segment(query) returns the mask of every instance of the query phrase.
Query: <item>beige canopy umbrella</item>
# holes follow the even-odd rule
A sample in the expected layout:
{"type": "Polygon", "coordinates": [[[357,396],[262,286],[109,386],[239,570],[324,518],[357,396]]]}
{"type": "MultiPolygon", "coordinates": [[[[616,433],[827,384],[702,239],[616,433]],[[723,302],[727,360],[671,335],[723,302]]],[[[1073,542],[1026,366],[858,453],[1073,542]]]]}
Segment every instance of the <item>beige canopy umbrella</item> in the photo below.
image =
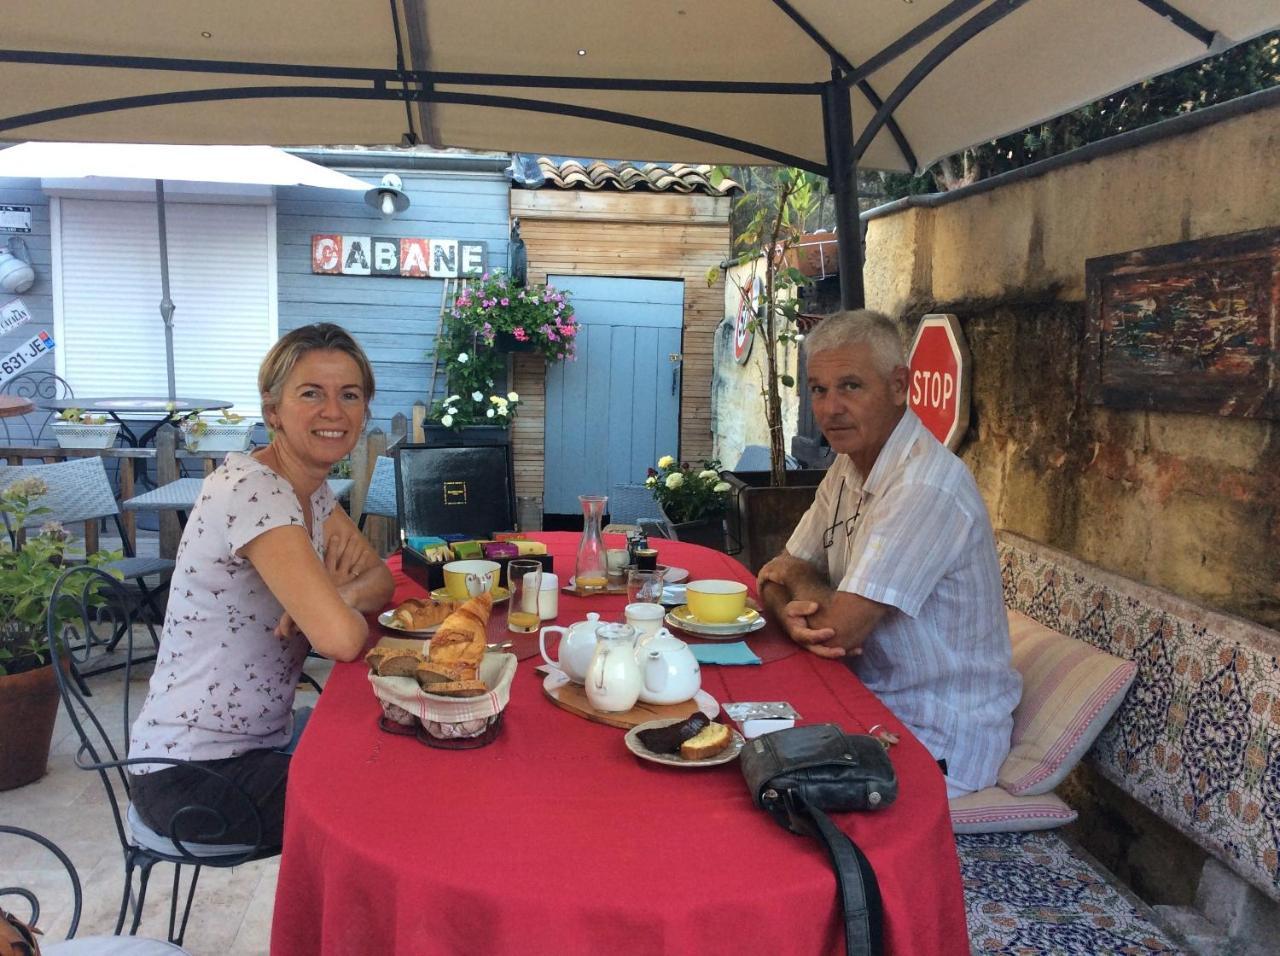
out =
{"type": "Polygon", "coordinates": [[[621,7],[585,0],[517,4],[506,0],[390,0],[382,4],[311,0],[231,0],[202,4],[41,0],[7,10],[0,87],[9,92],[0,116],[0,137],[198,143],[256,142],[280,145],[421,142],[442,146],[660,160],[790,164],[828,175],[837,198],[845,305],[861,300],[852,174],[857,165],[890,170],[922,169],[940,157],[1061,113],[1140,80],[1280,27],[1277,0],[681,0],[621,7]]]}

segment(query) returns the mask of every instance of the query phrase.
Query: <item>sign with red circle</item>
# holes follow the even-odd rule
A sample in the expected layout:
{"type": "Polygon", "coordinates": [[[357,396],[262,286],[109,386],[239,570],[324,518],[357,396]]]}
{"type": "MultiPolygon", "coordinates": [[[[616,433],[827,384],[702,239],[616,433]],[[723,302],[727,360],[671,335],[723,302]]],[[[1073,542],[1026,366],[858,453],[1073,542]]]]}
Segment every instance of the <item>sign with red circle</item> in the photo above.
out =
{"type": "Polygon", "coordinates": [[[909,405],[930,432],[953,451],[959,446],[968,429],[970,413],[971,359],[957,316],[950,314],[930,314],[922,318],[910,350],[908,396],[909,405]]]}
{"type": "Polygon", "coordinates": [[[759,276],[755,276],[746,284],[739,286],[739,306],[734,326],[734,359],[737,364],[742,365],[746,363],[750,354],[754,339],[754,332],[750,323],[758,317],[760,304],[765,295],[763,281],[759,276]]]}

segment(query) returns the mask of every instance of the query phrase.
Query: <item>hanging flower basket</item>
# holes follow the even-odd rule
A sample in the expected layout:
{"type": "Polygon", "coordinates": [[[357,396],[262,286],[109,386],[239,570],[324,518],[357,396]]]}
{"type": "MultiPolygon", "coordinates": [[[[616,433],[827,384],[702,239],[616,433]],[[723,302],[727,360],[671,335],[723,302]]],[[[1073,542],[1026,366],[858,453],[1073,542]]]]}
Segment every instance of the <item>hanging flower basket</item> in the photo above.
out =
{"type": "Polygon", "coordinates": [[[119,423],[97,424],[89,424],[77,422],[59,421],[52,424],[53,433],[60,447],[71,449],[105,449],[114,446],[120,430],[119,423]]]}

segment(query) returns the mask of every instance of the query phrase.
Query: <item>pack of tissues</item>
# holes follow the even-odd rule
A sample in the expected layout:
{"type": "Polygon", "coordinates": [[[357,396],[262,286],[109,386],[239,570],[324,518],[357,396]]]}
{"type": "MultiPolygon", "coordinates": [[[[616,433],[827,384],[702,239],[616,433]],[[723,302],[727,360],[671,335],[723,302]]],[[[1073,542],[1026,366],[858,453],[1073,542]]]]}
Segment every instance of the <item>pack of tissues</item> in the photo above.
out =
{"type": "Polygon", "coordinates": [[[772,702],[748,702],[726,703],[722,708],[727,715],[739,725],[744,738],[751,739],[774,731],[791,728],[800,716],[789,703],[780,701],[772,702]]]}

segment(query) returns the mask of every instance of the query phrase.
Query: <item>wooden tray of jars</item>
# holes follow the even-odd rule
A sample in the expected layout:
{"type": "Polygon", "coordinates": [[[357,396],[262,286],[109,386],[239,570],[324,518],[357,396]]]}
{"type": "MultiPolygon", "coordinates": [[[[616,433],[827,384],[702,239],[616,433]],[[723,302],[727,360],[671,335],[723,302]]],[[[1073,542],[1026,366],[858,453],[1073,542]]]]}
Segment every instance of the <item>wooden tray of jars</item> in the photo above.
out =
{"type": "Polygon", "coordinates": [[[543,684],[544,694],[557,706],[592,721],[623,729],[628,729],[649,721],[668,718],[685,719],[700,709],[710,718],[716,718],[720,709],[719,704],[709,693],[700,689],[692,700],[675,704],[661,705],[639,702],[631,710],[624,712],[602,712],[594,709],[587,698],[584,687],[572,682],[559,668],[545,667],[546,675],[543,684]]]}

